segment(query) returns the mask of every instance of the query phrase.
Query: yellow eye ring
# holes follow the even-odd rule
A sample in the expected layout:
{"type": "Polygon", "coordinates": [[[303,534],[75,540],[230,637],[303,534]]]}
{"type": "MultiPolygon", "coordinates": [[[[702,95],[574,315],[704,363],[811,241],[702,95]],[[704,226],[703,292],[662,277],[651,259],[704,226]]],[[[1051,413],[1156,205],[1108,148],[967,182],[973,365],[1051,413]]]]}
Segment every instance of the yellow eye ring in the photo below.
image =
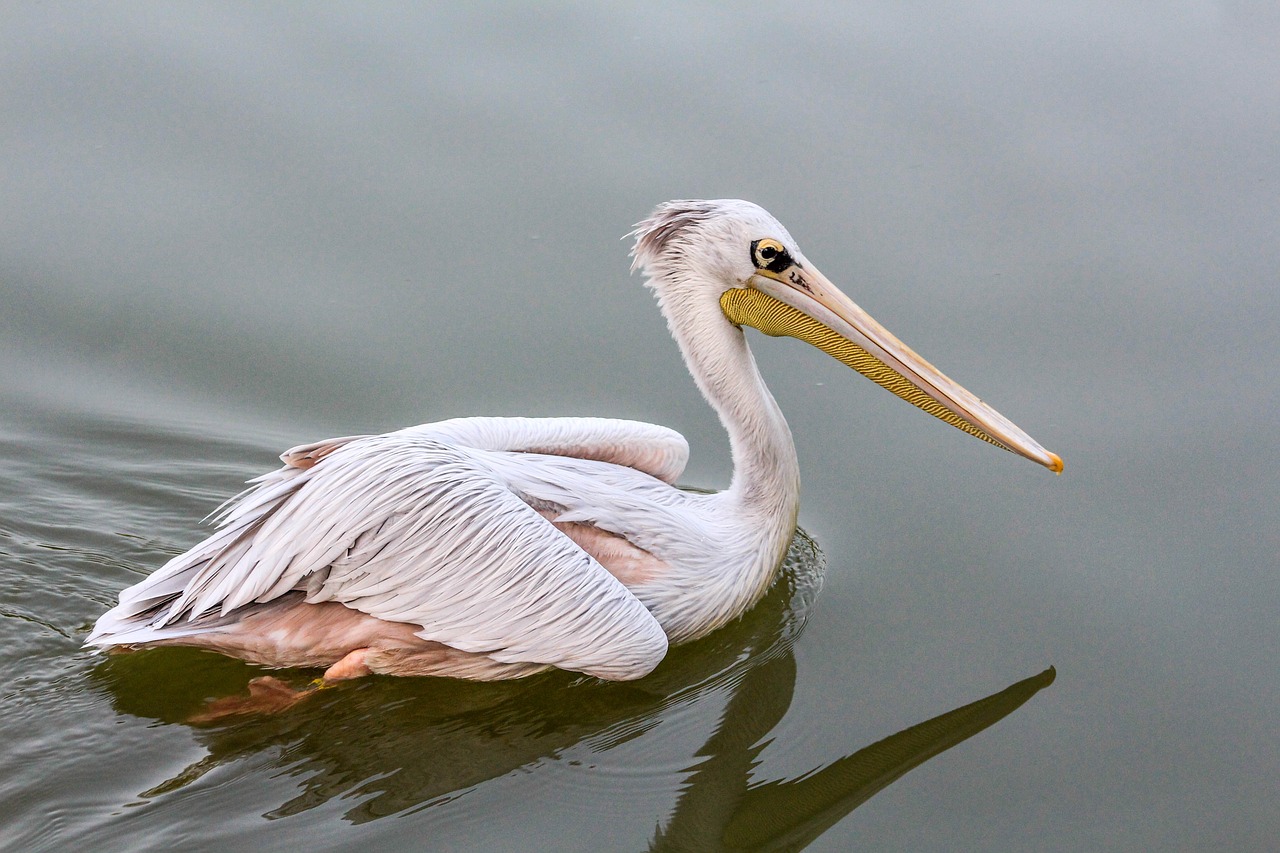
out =
{"type": "Polygon", "coordinates": [[[792,263],[786,248],[779,241],[769,238],[763,238],[752,243],[752,256],[753,264],[759,269],[768,269],[774,271],[784,269],[792,263]]]}
{"type": "Polygon", "coordinates": [[[766,267],[780,255],[785,253],[785,248],[778,241],[771,239],[760,239],[753,244],[753,259],[756,266],[761,268],[766,267]]]}

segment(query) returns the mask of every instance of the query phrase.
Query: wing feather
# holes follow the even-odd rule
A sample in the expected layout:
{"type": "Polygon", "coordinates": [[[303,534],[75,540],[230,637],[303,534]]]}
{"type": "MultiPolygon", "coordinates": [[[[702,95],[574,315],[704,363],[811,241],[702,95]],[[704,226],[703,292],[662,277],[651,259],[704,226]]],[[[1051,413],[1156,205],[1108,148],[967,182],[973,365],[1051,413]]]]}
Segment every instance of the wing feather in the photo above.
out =
{"type": "Polygon", "coordinates": [[[216,611],[223,619],[239,608],[302,588],[311,602],[335,601],[382,619],[419,625],[418,636],[501,661],[547,664],[611,679],[637,678],[649,672],[666,654],[666,636],[652,615],[620,582],[511,490],[490,461],[491,453],[447,443],[421,427],[380,436],[354,438],[326,451],[309,467],[286,467],[263,477],[224,512],[221,530],[121,596],[121,606],[104,616],[88,642],[109,645],[122,618],[145,618],[149,630],[197,623],[216,611]]]}
{"type": "MultiPolygon", "coordinates": [[[[648,423],[618,419],[578,417],[544,418],[500,417],[469,417],[449,420],[407,428],[400,433],[430,437],[450,444],[484,450],[534,453],[605,462],[632,468],[669,483],[674,483],[682,473],[688,461],[689,449],[686,440],[675,430],[648,423]]],[[[317,445],[307,445],[288,452],[313,452],[317,445]]]]}

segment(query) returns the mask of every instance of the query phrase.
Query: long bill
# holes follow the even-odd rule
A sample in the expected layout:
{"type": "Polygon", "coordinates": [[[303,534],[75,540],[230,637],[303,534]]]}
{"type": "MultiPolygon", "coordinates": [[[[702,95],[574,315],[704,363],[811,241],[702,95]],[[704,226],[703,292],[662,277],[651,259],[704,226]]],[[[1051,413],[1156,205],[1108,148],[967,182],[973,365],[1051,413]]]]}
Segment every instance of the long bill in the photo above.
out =
{"type": "Polygon", "coordinates": [[[1048,451],[1018,427],[906,346],[806,262],[802,267],[798,262],[778,272],[760,268],[745,287],[727,290],[720,299],[723,312],[732,323],[751,326],[771,336],[787,336],[806,341],[863,374],[882,387],[932,415],[980,439],[1041,464],[1058,474],[1064,469],[1060,456],[1048,451]]]}

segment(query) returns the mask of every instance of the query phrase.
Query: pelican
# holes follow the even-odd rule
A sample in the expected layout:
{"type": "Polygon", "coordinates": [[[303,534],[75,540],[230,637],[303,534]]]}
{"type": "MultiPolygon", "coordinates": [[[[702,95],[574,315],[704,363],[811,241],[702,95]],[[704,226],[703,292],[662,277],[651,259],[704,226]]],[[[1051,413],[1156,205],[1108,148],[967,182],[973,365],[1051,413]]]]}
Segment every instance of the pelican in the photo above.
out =
{"type": "Polygon", "coordinates": [[[271,668],[324,667],[323,684],[375,673],[491,680],[521,677],[553,667],[610,680],[638,679],[653,671],[671,646],[700,638],[745,613],[769,589],[795,530],[799,501],[799,466],[789,428],[756,367],[742,327],[807,341],[926,412],[966,432],[1060,473],[1062,460],[897,340],[810,264],[786,229],[760,206],[741,200],[682,200],[664,203],[635,227],[632,271],[642,270],[697,385],[728,431],[734,468],[728,490],[704,495],[675,487],[689,457],[687,441],[671,429],[639,422],[592,418],[465,418],[420,425],[381,435],[347,436],[295,447],[282,454],[283,467],[256,479],[216,515],[216,532],[119,596],[119,604],[100,618],[85,643],[108,651],[174,645],[210,649],[271,668]]]}

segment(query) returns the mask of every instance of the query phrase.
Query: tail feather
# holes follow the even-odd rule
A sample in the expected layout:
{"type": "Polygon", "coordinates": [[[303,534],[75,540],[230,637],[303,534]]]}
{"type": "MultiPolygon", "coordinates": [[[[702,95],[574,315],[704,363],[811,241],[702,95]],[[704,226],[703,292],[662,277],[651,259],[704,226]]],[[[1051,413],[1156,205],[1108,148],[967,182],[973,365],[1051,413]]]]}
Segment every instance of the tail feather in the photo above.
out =
{"type": "Polygon", "coordinates": [[[118,604],[98,618],[84,645],[102,648],[143,644],[206,633],[236,619],[222,612],[214,616],[192,610],[191,603],[227,567],[236,565],[250,549],[254,534],[262,524],[307,478],[308,471],[285,467],[251,481],[251,487],[230,500],[211,515],[220,528],[185,553],[175,557],[147,578],[121,592],[118,604]]]}

